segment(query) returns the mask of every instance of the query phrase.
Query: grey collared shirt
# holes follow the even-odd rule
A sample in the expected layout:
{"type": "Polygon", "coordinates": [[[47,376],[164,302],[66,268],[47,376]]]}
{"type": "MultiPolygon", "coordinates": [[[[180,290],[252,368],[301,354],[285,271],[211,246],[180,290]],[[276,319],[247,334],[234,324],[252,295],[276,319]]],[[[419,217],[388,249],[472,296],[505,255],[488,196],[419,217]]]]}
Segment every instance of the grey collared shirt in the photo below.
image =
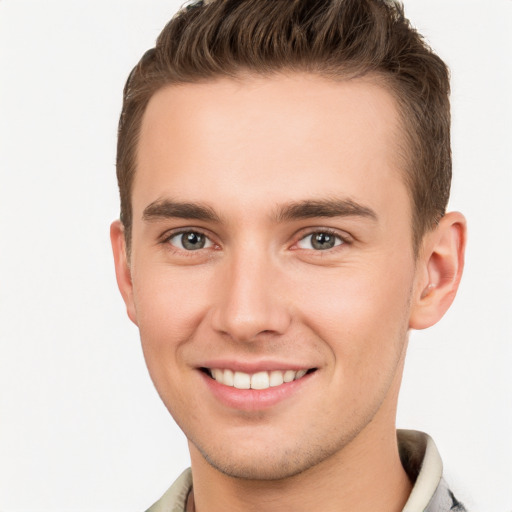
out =
{"type": "MultiPolygon", "coordinates": [[[[414,485],[408,500],[401,512],[466,512],[465,508],[453,495],[442,476],[443,468],[441,458],[433,440],[428,435],[421,432],[409,430],[398,430],[397,433],[400,455],[403,466],[414,485]]],[[[187,499],[192,487],[192,478],[191,469],[186,469],[160,499],[146,511],[149,512],[185,512],[187,499]]]]}

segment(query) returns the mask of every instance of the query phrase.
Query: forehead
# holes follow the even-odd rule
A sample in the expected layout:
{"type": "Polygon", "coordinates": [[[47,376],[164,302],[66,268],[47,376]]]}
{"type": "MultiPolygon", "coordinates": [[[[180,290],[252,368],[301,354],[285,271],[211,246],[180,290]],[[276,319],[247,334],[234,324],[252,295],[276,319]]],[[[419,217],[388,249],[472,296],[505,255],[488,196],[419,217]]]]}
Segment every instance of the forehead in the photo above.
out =
{"type": "Polygon", "coordinates": [[[369,78],[335,81],[308,74],[292,74],[267,77],[250,76],[237,79],[221,79],[211,82],[168,86],[157,92],[150,101],[142,121],[138,150],[133,202],[134,212],[140,211],[151,202],[163,197],[185,196],[188,201],[205,201],[205,193],[211,203],[223,184],[221,201],[241,201],[246,204],[261,203],[262,194],[267,201],[276,203],[282,199],[301,200],[305,194],[322,196],[340,194],[352,197],[378,195],[383,185],[403,187],[399,162],[400,122],[394,99],[385,88],[369,78]]]}

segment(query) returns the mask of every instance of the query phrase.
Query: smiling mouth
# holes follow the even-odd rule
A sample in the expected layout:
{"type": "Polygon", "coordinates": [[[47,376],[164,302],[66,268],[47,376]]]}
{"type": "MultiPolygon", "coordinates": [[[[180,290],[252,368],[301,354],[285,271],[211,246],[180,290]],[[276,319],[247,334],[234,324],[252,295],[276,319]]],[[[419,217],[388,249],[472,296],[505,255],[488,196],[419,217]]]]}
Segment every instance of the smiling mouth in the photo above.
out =
{"type": "Polygon", "coordinates": [[[201,370],[214,380],[221,384],[238,389],[247,390],[247,389],[262,390],[272,387],[277,387],[290,382],[302,379],[305,375],[315,372],[316,368],[297,370],[284,370],[262,371],[251,374],[243,372],[226,369],[217,369],[201,368],[201,370]]]}

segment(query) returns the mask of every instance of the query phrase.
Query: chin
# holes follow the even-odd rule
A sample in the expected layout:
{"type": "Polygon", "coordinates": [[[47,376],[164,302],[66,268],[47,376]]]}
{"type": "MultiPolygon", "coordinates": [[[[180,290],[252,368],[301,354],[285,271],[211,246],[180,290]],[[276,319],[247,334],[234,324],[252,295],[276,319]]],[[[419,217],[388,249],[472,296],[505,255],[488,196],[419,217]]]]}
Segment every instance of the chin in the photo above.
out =
{"type": "Polygon", "coordinates": [[[303,446],[293,449],[282,447],[277,450],[277,446],[264,450],[260,450],[256,453],[252,450],[243,450],[243,453],[237,453],[233,450],[212,453],[208,453],[198,447],[199,451],[208,464],[225,475],[234,478],[247,480],[276,481],[291,478],[307,471],[328,459],[338,452],[338,447],[316,446],[312,443],[308,443],[307,449],[303,446]]]}
{"type": "Polygon", "coordinates": [[[288,461],[284,464],[271,460],[260,461],[260,462],[254,460],[245,462],[222,460],[212,460],[212,458],[205,456],[206,461],[214,468],[229,477],[247,480],[272,481],[276,481],[289,478],[297,475],[307,470],[311,465],[307,463],[297,464],[288,461]]]}

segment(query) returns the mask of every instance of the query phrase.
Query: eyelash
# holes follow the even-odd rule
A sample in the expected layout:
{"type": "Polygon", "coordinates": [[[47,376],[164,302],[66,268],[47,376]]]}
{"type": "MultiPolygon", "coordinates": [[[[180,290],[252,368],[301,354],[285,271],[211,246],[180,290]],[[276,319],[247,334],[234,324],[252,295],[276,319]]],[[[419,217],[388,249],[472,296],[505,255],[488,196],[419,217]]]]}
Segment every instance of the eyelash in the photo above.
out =
{"type": "Polygon", "coordinates": [[[341,249],[344,245],[348,245],[351,243],[351,239],[345,234],[341,234],[337,231],[330,228],[315,228],[315,229],[305,232],[299,237],[295,245],[304,240],[317,234],[323,234],[331,236],[335,238],[341,242],[331,248],[322,250],[306,249],[298,248],[294,250],[305,250],[310,251],[316,255],[322,256],[325,253],[336,251],[341,249]]]}
{"type": "Polygon", "coordinates": [[[200,229],[196,228],[190,228],[186,229],[180,229],[176,231],[168,232],[163,236],[160,243],[166,246],[172,251],[176,251],[187,256],[193,256],[197,253],[201,251],[201,249],[194,250],[190,250],[182,249],[170,243],[172,239],[181,235],[194,233],[195,234],[201,235],[204,237],[212,244],[213,248],[218,247],[218,245],[211,239],[213,238],[200,229]]]}
{"type": "MultiPolygon", "coordinates": [[[[330,228],[314,228],[316,229],[301,233],[293,245],[294,247],[300,242],[316,234],[324,234],[337,238],[335,239],[341,241],[331,248],[322,250],[295,248],[292,250],[304,250],[321,255],[324,253],[340,250],[345,245],[349,245],[353,242],[348,236],[340,233],[330,228]]],[[[202,230],[197,228],[191,228],[187,229],[182,229],[164,234],[160,242],[161,244],[165,245],[173,251],[177,251],[188,256],[193,256],[202,249],[192,250],[181,249],[170,243],[172,239],[181,235],[192,233],[198,234],[204,236],[213,246],[205,248],[218,248],[218,244],[215,243],[209,235],[202,230]]]]}

